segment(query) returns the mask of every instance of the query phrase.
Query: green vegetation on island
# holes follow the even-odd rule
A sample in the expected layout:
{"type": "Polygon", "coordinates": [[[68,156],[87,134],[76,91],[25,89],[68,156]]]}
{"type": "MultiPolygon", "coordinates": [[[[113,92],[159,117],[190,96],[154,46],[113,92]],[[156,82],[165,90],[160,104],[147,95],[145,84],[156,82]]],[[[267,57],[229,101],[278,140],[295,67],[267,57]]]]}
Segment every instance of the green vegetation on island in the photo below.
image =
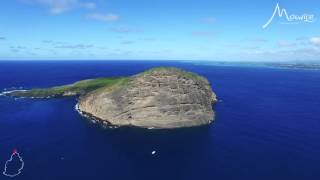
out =
{"type": "Polygon", "coordinates": [[[169,67],[162,66],[158,67],[152,68],[141,73],[142,74],[146,74],[144,75],[151,73],[155,71],[160,71],[158,72],[170,70],[175,71],[180,74],[186,77],[190,78],[194,80],[207,81],[205,77],[199,75],[192,72],[187,71],[173,67],[169,67]]]}
{"type": "Polygon", "coordinates": [[[92,91],[102,88],[112,87],[118,85],[128,82],[129,78],[123,77],[114,77],[110,78],[101,78],[84,80],[76,82],[72,84],[47,88],[37,88],[29,90],[21,91],[22,90],[13,91],[7,94],[7,95],[12,96],[23,97],[27,97],[44,98],[48,97],[67,96],[75,96],[85,94],[92,91]]]}
{"type": "MultiPolygon", "coordinates": [[[[78,96],[87,94],[94,91],[103,91],[125,85],[131,80],[134,76],[130,76],[128,77],[116,77],[91,79],[83,80],[76,82],[72,84],[65,85],[46,88],[36,88],[28,90],[17,90],[5,93],[4,94],[8,96],[18,97],[41,98],[57,97],[64,96],[78,96]]],[[[206,78],[191,72],[185,71],[184,70],[172,67],[157,67],[150,69],[136,75],[135,76],[141,76],[147,75],[156,71],[159,73],[163,72],[172,71],[182,76],[192,79],[196,81],[203,81],[207,82],[206,78]]]]}

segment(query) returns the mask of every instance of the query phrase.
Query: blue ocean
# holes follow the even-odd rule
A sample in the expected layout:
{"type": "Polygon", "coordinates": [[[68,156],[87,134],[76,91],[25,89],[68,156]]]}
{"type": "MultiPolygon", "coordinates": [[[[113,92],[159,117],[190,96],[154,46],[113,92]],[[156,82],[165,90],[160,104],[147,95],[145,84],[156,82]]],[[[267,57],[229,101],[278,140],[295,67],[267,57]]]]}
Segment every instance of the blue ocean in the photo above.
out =
{"type": "Polygon", "coordinates": [[[100,77],[132,75],[155,66],[172,66],[195,72],[208,78],[219,99],[219,103],[214,108],[217,116],[215,121],[207,126],[194,128],[170,130],[149,130],[137,128],[128,128],[106,129],[85,119],[75,110],[76,98],[40,99],[18,99],[0,96],[0,180],[10,179],[2,174],[6,162],[10,157],[13,149],[17,149],[25,163],[22,173],[12,179],[21,180],[128,180],[214,180],[320,180],[320,81],[320,71],[272,68],[257,66],[246,67],[233,65],[234,66],[210,65],[198,63],[170,61],[9,61],[1,61],[0,66],[0,89],[46,87],[68,84],[79,80],[100,77]]]}

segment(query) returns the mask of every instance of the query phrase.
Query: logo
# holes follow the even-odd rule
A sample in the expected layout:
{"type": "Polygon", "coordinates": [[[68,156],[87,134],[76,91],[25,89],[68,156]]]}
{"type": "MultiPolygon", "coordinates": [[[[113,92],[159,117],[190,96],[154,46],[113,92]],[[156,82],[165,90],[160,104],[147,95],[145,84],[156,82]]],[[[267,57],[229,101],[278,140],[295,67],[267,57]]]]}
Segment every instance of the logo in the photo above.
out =
{"type": "Polygon", "coordinates": [[[22,171],[24,167],[24,162],[22,158],[16,149],[14,149],[11,155],[9,160],[6,161],[5,166],[3,173],[3,175],[7,176],[12,178],[19,175],[22,171]],[[18,164],[14,164],[18,162],[15,161],[19,161],[18,164]],[[12,167],[15,167],[13,170],[12,167]],[[13,162],[13,166],[12,164],[13,162]]]}
{"type": "Polygon", "coordinates": [[[284,8],[281,9],[279,5],[279,3],[277,3],[277,4],[272,15],[268,21],[263,25],[263,29],[267,28],[269,25],[273,20],[276,15],[281,18],[284,16],[284,17],[287,22],[288,23],[281,23],[284,24],[292,24],[307,23],[311,23],[315,21],[315,17],[314,14],[308,14],[306,13],[298,15],[296,14],[289,14],[288,16],[287,10],[284,8]]]}

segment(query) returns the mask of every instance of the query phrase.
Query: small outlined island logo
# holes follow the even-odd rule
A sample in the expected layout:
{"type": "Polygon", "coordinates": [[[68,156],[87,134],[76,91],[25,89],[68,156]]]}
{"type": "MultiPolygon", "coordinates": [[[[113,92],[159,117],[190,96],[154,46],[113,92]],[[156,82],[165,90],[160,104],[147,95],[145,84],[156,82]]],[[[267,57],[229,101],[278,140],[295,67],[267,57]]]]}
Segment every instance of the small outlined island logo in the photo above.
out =
{"type": "Polygon", "coordinates": [[[11,178],[18,176],[22,171],[24,167],[24,162],[22,158],[18,152],[17,149],[13,149],[12,153],[9,160],[6,161],[4,169],[3,174],[4,175],[11,178]]]}

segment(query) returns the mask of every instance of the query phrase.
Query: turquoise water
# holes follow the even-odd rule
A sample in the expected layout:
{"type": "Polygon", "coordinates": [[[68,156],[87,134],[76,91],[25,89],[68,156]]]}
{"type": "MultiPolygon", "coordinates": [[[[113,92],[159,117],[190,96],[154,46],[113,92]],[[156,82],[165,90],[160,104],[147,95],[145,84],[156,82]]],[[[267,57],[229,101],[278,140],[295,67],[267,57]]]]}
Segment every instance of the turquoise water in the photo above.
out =
{"type": "MultiPolygon", "coordinates": [[[[90,61],[64,62],[0,62],[0,89],[13,87],[18,88],[46,87],[65,84],[88,78],[131,75],[155,66],[173,66],[196,72],[208,78],[220,101],[215,108],[217,120],[208,126],[188,129],[168,130],[147,130],[135,128],[104,129],[82,117],[74,110],[76,100],[72,98],[50,99],[17,99],[0,96],[0,169],[10,157],[12,149],[16,148],[25,161],[25,166],[21,174],[14,178],[23,180],[92,179],[123,179],[140,180],[145,179],[164,180],[233,179],[253,180],[288,179],[292,180],[311,179],[320,179],[319,163],[320,135],[320,82],[320,71],[313,71],[249,67],[194,65],[190,63],[176,62],[113,61],[105,62],[90,61]],[[153,156],[151,151],[157,151],[153,156]]],[[[1,180],[10,178],[0,175],[1,180]]]]}

